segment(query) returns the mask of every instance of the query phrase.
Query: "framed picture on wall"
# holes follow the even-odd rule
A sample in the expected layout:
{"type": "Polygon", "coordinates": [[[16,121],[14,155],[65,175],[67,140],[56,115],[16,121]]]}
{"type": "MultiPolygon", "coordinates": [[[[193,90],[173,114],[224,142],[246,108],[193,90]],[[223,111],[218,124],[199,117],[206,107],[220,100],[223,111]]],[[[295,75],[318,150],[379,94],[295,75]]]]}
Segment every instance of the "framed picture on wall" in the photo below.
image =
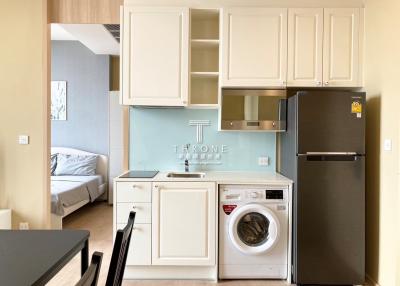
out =
{"type": "Polygon", "coordinates": [[[67,82],[65,81],[51,81],[51,120],[67,120],[67,82]]]}

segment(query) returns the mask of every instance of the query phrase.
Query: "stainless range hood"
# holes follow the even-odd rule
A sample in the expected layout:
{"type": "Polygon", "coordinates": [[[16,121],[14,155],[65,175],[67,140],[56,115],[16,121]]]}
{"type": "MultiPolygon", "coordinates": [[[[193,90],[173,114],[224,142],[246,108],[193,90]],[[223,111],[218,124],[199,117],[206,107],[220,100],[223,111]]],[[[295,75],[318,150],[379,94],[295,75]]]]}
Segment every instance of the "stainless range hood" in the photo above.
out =
{"type": "Polygon", "coordinates": [[[286,90],[247,89],[222,89],[221,116],[221,130],[236,130],[259,131],[269,131],[282,132],[286,130],[286,109],[287,99],[286,90]]]}

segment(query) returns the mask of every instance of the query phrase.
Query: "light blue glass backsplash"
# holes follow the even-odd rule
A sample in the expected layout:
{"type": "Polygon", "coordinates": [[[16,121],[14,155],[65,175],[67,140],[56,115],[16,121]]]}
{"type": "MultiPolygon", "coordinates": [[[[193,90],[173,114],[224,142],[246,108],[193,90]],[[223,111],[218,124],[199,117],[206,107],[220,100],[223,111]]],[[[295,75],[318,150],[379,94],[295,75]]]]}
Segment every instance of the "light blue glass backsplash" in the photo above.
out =
{"type": "Polygon", "coordinates": [[[130,169],[170,171],[184,171],[184,157],[189,156],[190,171],[275,171],[276,159],[276,133],[260,132],[218,132],[218,110],[186,109],[161,109],[135,108],[131,107],[130,112],[130,169]],[[197,143],[197,127],[188,125],[190,120],[210,120],[210,126],[203,126],[203,143],[197,143]],[[270,161],[268,166],[258,166],[258,160],[259,156],[268,156],[270,161]],[[184,146],[187,142],[191,144],[187,156],[184,146]]]}

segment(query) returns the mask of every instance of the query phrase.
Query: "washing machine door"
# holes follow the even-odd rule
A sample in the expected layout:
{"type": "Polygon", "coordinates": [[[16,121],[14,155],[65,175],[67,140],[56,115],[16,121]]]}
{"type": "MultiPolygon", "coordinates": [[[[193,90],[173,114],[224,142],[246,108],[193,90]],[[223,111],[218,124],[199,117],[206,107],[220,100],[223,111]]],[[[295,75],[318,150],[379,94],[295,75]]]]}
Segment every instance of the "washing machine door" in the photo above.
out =
{"type": "Polygon", "coordinates": [[[259,254],[267,252],[273,248],[279,238],[280,228],[279,221],[273,212],[267,206],[256,204],[248,204],[237,208],[232,212],[228,227],[229,236],[231,241],[235,248],[236,248],[244,254],[253,255],[259,254]]]}

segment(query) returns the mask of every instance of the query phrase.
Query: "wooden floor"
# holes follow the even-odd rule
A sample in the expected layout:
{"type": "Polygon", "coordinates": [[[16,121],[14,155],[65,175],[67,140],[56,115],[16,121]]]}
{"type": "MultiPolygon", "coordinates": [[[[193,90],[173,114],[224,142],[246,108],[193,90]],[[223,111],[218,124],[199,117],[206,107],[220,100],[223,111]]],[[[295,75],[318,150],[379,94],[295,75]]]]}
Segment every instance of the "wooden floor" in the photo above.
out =
{"type": "MultiPolygon", "coordinates": [[[[105,282],[112,251],[112,207],[105,203],[96,203],[84,207],[76,212],[68,216],[64,221],[64,228],[69,229],[86,229],[90,231],[90,240],[89,245],[91,257],[92,251],[100,251],[104,253],[100,276],[98,285],[105,285],[105,282]]],[[[77,255],[73,260],[62,269],[52,280],[48,285],[57,286],[67,286],[74,285],[80,279],[80,255],[77,255]]],[[[131,281],[124,281],[123,285],[128,286],[200,286],[214,285],[216,283],[200,281],[131,281]]],[[[276,286],[289,285],[284,282],[278,281],[254,281],[225,281],[217,283],[226,286],[276,286]]]]}

